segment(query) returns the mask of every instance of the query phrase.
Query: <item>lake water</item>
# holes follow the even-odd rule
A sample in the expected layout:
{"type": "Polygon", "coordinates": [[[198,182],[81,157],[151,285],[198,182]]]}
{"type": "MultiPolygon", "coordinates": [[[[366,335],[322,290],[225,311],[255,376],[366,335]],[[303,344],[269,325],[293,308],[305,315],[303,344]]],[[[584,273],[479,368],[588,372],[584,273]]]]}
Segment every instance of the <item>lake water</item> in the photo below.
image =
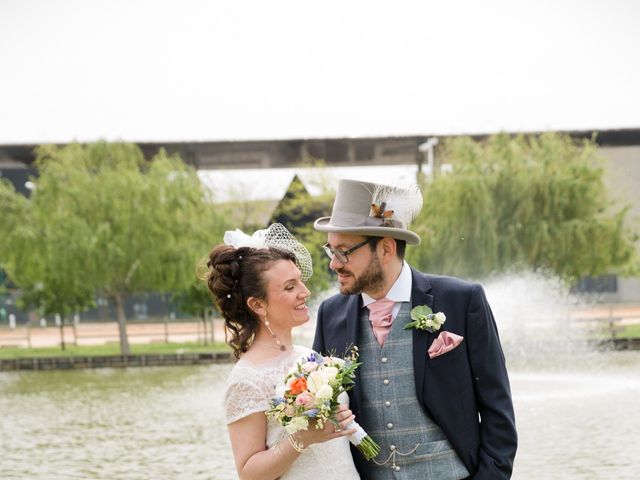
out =
{"type": "MultiPolygon", "coordinates": [[[[222,395],[230,364],[223,365],[42,372],[0,372],[0,480],[45,480],[162,480],[224,480],[237,478],[222,412],[222,395]]],[[[520,444],[514,467],[513,480],[634,480],[640,478],[640,351],[596,352],[588,345],[586,332],[572,321],[572,312],[581,300],[573,298],[557,280],[522,274],[486,283],[486,292],[498,322],[511,380],[520,444]]],[[[314,326],[310,323],[297,331],[299,343],[310,345],[314,326]]]]}
{"type": "MultiPolygon", "coordinates": [[[[8,372],[0,374],[0,478],[29,480],[84,479],[134,480],[139,479],[236,479],[235,471],[221,408],[221,397],[230,365],[117,369],[46,372],[8,372]]],[[[581,354],[556,354],[553,361],[544,357],[534,369],[529,362],[510,365],[510,369],[520,442],[513,478],[517,480],[562,479],[588,480],[640,478],[640,352],[585,352],[581,354]]]]}

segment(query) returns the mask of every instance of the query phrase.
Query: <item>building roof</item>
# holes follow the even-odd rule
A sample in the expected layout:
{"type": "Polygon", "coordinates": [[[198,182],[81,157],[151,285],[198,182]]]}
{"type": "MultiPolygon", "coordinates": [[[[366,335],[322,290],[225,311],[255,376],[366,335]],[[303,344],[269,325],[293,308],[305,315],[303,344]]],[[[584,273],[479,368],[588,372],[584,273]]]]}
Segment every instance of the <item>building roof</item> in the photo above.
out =
{"type": "MultiPolygon", "coordinates": [[[[399,136],[322,138],[232,141],[166,142],[145,142],[137,143],[148,158],[152,156],[162,147],[170,153],[179,153],[184,161],[200,169],[223,168],[234,168],[239,169],[273,167],[289,167],[299,162],[301,155],[308,155],[309,158],[322,159],[328,164],[342,165],[349,163],[364,165],[375,163],[370,152],[380,144],[395,145],[396,150],[405,152],[407,159],[414,146],[425,142],[434,135],[423,135],[399,136]]],[[[640,145],[640,128],[565,131],[560,133],[567,133],[575,138],[589,138],[596,134],[596,143],[602,146],[619,146],[640,145]]],[[[0,167],[12,164],[30,164],[35,160],[34,149],[38,146],[33,144],[0,145],[0,167]]],[[[411,160],[402,160],[403,155],[396,155],[394,159],[386,159],[377,163],[411,163],[411,160]]],[[[472,138],[479,139],[486,138],[490,134],[480,133],[468,133],[472,138]]],[[[439,139],[462,135],[436,135],[439,139]]],[[[508,132],[534,134],[539,132],[508,132]]]]}

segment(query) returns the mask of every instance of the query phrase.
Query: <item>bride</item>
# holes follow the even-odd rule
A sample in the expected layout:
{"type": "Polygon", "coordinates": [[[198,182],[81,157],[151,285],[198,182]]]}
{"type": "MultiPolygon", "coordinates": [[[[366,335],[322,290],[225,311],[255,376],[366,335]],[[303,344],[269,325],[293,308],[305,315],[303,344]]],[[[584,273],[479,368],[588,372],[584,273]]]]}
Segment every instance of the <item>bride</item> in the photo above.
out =
{"type": "Polygon", "coordinates": [[[308,479],[319,476],[338,480],[351,480],[359,478],[351,456],[348,438],[355,431],[345,429],[354,417],[348,407],[342,405],[335,414],[339,426],[327,421],[323,429],[310,428],[289,436],[281,425],[267,419],[265,413],[274,394],[274,386],[283,380],[288,370],[300,356],[309,354],[312,350],[292,344],[292,329],[310,320],[306,303],[310,293],[303,282],[311,276],[311,259],[308,251],[281,224],[273,224],[266,230],[260,230],[250,237],[239,231],[226,232],[223,244],[216,246],[210,254],[208,263],[207,284],[223,317],[230,336],[228,341],[238,360],[229,375],[225,397],[225,412],[236,468],[241,479],[308,479]]]}

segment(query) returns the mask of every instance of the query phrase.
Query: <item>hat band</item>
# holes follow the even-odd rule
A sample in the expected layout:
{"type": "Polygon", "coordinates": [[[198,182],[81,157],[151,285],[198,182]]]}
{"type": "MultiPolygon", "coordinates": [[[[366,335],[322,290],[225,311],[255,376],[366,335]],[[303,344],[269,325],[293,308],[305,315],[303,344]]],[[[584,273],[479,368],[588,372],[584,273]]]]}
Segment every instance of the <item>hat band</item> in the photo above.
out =
{"type": "Polygon", "coordinates": [[[345,212],[336,212],[331,216],[329,224],[336,227],[346,228],[355,227],[387,227],[404,229],[402,222],[388,218],[383,218],[371,216],[367,216],[345,212]]]}

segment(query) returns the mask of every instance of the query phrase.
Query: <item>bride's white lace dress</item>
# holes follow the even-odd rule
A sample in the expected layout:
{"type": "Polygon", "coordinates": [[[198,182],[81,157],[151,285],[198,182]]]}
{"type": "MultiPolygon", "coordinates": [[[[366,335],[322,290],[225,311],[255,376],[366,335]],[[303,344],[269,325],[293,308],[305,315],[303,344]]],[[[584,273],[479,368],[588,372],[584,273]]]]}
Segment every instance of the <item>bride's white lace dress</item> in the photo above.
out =
{"type": "MultiPolygon", "coordinates": [[[[269,403],[274,394],[274,386],[278,383],[282,382],[288,370],[300,356],[310,354],[311,350],[304,347],[297,346],[286,351],[264,364],[256,365],[242,358],[234,366],[227,380],[225,400],[226,423],[230,424],[252,413],[266,411],[269,407],[269,403]]],[[[279,478],[290,480],[308,480],[312,478],[330,478],[334,480],[349,480],[360,479],[353,462],[347,437],[342,437],[337,439],[307,447],[295,461],[287,472],[279,478]]],[[[272,448],[279,442],[286,439],[286,432],[283,427],[269,419],[267,426],[267,447],[272,448]]]]}

